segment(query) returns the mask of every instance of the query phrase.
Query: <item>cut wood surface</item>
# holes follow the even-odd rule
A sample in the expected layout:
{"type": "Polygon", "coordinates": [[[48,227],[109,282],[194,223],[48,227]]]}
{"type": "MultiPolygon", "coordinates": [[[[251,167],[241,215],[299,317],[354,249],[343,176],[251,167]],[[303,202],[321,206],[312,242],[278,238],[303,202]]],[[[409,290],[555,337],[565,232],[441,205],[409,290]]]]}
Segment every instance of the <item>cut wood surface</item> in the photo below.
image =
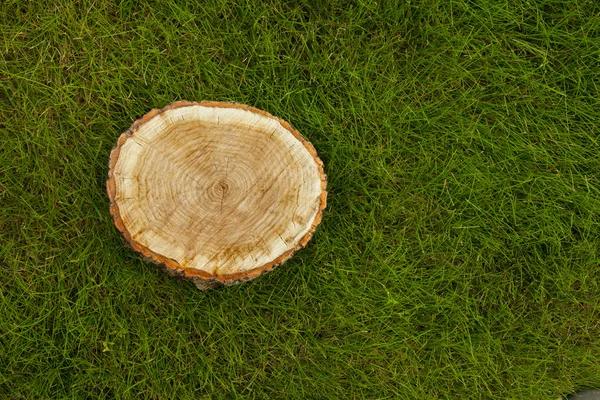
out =
{"type": "Polygon", "coordinates": [[[219,283],[229,284],[251,279],[281,263],[306,244],[320,221],[326,202],[326,180],[322,163],[312,145],[286,122],[258,109],[239,104],[216,102],[191,103],[183,101],[170,104],[161,110],[153,110],[134,123],[130,129],[121,135],[111,154],[107,187],[114,222],[130,245],[147,258],[166,267],[169,272],[192,279],[201,290],[219,283]]]}

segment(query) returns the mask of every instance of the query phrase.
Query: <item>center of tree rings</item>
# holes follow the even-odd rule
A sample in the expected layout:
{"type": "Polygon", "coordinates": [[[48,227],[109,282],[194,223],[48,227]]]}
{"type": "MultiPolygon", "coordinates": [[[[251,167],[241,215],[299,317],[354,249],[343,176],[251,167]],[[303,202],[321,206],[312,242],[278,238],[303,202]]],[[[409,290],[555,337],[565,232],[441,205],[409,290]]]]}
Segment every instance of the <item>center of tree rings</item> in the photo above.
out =
{"type": "Polygon", "coordinates": [[[230,183],[226,180],[219,180],[214,182],[209,189],[209,195],[214,199],[220,200],[226,197],[229,193],[231,188],[230,183]]]}
{"type": "Polygon", "coordinates": [[[221,196],[226,196],[229,191],[230,187],[228,182],[226,181],[220,181],[218,185],[219,191],[220,189],[221,196]]]}

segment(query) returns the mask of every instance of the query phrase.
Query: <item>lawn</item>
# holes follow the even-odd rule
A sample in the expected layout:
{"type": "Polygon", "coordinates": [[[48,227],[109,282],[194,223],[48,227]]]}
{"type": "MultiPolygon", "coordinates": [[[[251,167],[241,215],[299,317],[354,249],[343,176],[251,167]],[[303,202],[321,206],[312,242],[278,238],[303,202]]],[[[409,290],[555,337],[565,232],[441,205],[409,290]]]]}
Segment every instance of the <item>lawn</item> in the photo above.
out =
{"type": "Polygon", "coordinates": [[[581,388],[600,385],[600,3],[593,0],[478,0],[267,2],[251,0],[200,2],[166,0],[149,5],[101,0],[37,2],[7,0],[0,3],[0,399],[196,399],[200,398],[315,399],[555,399],[581,388]],[[146,112],[180,99],[233,101],[261,108],[290,122],[316,147],[328,173],[329,204],[313,240],[286,263],[252,282],[205,292],[170,277],[126,248],[111,220],[105,188],[109,153],[120,133],[146,112]]]}

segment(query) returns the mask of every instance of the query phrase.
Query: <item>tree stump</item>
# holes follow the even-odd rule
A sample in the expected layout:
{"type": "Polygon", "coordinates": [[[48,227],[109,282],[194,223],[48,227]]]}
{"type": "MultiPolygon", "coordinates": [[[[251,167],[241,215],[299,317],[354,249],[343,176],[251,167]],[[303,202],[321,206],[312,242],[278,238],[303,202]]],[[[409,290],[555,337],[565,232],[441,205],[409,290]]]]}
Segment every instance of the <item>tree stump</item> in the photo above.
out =
{"type": "Polygon", "coordinates": [[[131,247],[148,259],[165,267],[170,274],[191,279],[200,289],[250,280],[284,262],[297,250],[305,246],[319,223],[326,204],[326,178],[322,164],[313,146],[286,122],[258,109],[244,105],[220,102],[205,102],[195,103],[180,101],[152,111],[135,122],[119,139],[111,153],[107,189],[110,200],[110,210],[115,224],[131,247]]]}

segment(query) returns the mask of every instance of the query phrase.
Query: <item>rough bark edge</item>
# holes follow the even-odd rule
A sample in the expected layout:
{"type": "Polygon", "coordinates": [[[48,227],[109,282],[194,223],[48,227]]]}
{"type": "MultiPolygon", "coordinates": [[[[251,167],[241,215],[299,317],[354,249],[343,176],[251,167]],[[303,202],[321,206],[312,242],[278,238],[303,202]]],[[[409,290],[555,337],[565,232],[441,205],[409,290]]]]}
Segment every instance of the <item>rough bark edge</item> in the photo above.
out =
{"type": "Polygon", "coordinates": [[[314,233],[322,218],[322,213],[326,206],[327,198],[326,186],[327,180],[322,162],[312,144],[305,139],[301,134],[286,121],[274,116],[267,112],[247,105],[229,102],[205,101],[197,102],[177,101],[171,103],[160,109],[153,109],[132,124],[130,128],[120,135],[115,146],[110,153],[108,178],[106,182],[107,191],[110,202],[110,211],[115,225],[122,234],[128,245],[143,256],[145,260],[155,263],[164,268],[169,275],[190,280],[201,290],[221,285],[231,285],[251,280],[270,270],[289,259],[292,254],[306,245],[314,233]],[[321,181],[320,205],[314,220],[309,230],[298,242],[295,247],[280,255],[272,261],[263,265],[250,270],[234,274],[215,275],[200,270],[183,267],[176,261],[156,253],[134,240],[124,224],[115,200],[116,194],[116,187],[114,175],[114,171],[121,148],[127,140],[133,136],[140,126],[156,116],[168,110],[190,106],[198,106],[228,108],[236,108],[256,113],[277,121],[304,145],[313,158],[318,168],[321,181]]]}

